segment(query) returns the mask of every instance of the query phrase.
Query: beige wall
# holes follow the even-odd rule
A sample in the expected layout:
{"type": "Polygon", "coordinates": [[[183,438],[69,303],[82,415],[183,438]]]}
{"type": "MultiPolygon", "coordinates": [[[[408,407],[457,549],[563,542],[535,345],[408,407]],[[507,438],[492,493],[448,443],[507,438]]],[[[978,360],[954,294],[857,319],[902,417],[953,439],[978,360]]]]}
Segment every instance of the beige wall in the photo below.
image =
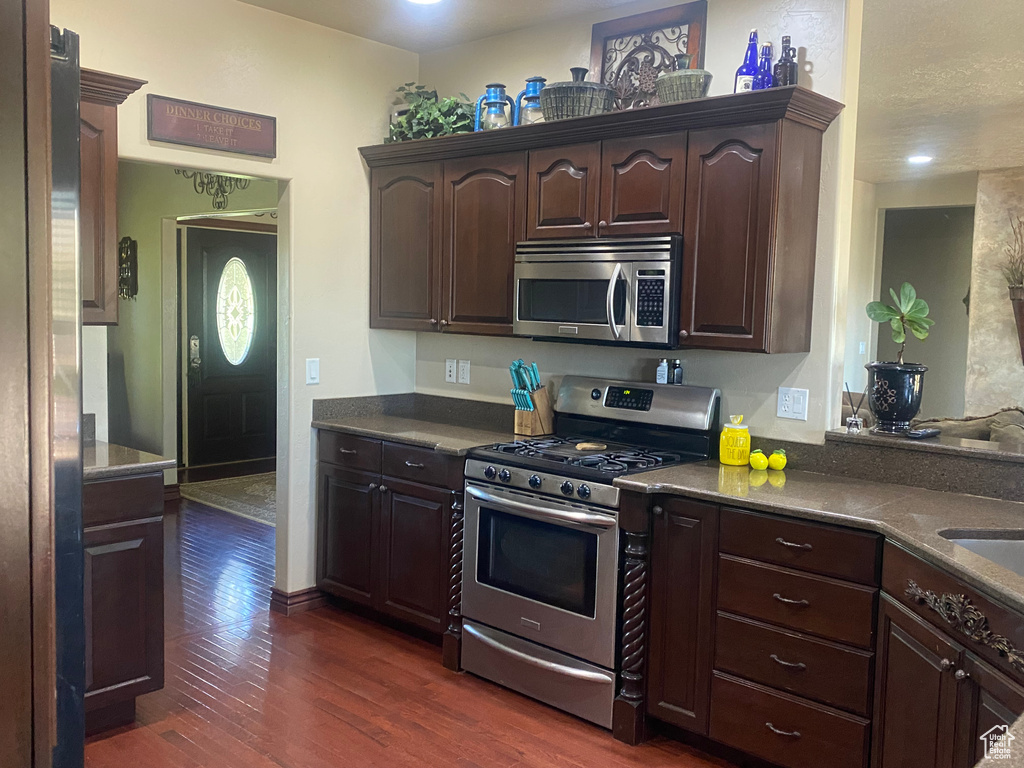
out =
{"type": "MultiPolygon", "coordinates": [[[[744,413],[756,434],[806,442],[821,442],[832,412],[839,407],[845,334],[845,287],[852,197],[853,131],[855,124],[861,2],[857,0],[780,0],[768,10],[757,0],[713,0],[709,5],[706,66],[713,74],[712,94],[731,93],[734,71],[741,62],[750,27],[758,26],[762,40],[778,41],[788,33],[813,63],[813,77],[802,81],[819,92],[847,103],[847,110],[825,135],[811,353],[804,355],[758,355],[718,352],[681,352],[687,382],[719,386],[723,391],[726,412],[744,413]],[[777,389],[780,385],[810,389],[809,421],[799,422],[776,419],[777,389]]],[[[615,377],[650,376],[655,353],[513,340],[478,340],[465,337],[419,334],[417,341],[416,387],[418,391],[499,400],[507,399],[509,386],[507,367],[512,358],[536,359],[545,373],[583,372],[615,377]],[[468,387],[444,383],[444,358],[469,358],[472,362],[472,384],[468,387]]],[[[568,79],[568,67],[589,64],[591,25],[596,22],[671,4],[667,2],[646,2],[494,37],[421,56],[420,80],[443,93],[480,94],[484,84],[498,78],[516,94],[527,76],[539,74],[551,80],[568,79]]]]}
{"type": "MultiPolygon", "coordinates": [[[[177,262],[174,250],[162,253],[162,219],[214,212],[210,196],[196,195],[191,182],[175,174],[173,167],[122,161],[119,165],[118,194],[118,237],[130,236],[138,242],[139,293],[135,301],[120,301],[119,324],[108,331],[108,397],[111,441],[131,447],[176,458],[176,429],[172,426],[169,434],[165,434],[165,389],[171,389],[171,415],[176,415],[175,379],[176,371],[174,328],[177,314],[175,280],[164,286],[163,261],[177,262]],[[165,300],[163,288],[168,288],[170,301],[165,300]],[[164,335],[165,325],[172,331],[169,337],[164,335]]],[[[248,188],[230,195],[227,211],[256,210],[277,207],[278,181],[253,180],[248,188]]]]}
{"type": "Polygon", "coordinates": [[[380,141],[385,132],[387,94],[397,85],[417,78],[418,56],[231,0],[180,0],[170,3],[147,0],[51,0],[51,21],[80,33],[83,66],[144,78],[150,82],[119,110],[119,153],[122,158],[282,179],[279,248],[279,404],[277,587],[291,592],[314,584],[313,483],[311,401],[315,397],[410,391],[414,385],[414,335],[368,331],[368,197],[365,171],[355,148],[380,141]],[[278,120],[278,159],[265,160],[152,143],[146,139],[145,93],[154,93],[276,116],[278,120]],[[321,385],[304,385],[305,358],[321,358],[321,385]]]}
{"type": "Polygon", "coordinates": [[[96,440],[108,441],[107,366],[107,326],[82,326],[82,405],[83,413],[93,413],[96,418],[96,440]]]}
{"type": "Polygon", "coordinates": [[[1009,215],[1024,216],[1024,168],[979,173],[973,248],[966,398],[966,414],[973,416],[982,416],[1010,406],[1024,407],[1024,368],[1006,283],[1000,271],[1000,265],[1005,258],[1004,250],[1011,236],[1009,215]]]}
{"type": "Polygon", "coordinates": [[[877,324],[870,321],[865,312],[866,305],[877,297],[877,261],[881,251],[878,245],[881,227],[876,197],[877,185],[856,181],[854,186],[852,231],[847,301],[846,353],[844,364],[844,382],[848,384],[852,393],[862,392],[867,384],[867,373],[863,366],[871,361],[877,337],[877,324]],[[863,343],[864,351],[859,350],[863,343]]]}

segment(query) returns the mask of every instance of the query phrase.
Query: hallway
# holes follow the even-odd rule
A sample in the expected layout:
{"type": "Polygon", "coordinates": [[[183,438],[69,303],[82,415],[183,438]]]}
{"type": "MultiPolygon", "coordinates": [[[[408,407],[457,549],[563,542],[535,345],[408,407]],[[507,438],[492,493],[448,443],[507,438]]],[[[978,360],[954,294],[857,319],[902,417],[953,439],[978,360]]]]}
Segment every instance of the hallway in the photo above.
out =
{"type": "Polygon", "coordinates": [[[85,750],[87,768],[324,768],[342,766],[459,766],[487,768],[494,766],[585,766],[702,768],[727,764],[703,760],[681,743],[660,739],[636,749],[614,741],[608,733],[565,714],[468,675],[455,675],[440,666],[440,648],[332,607],[288,618],[267,611],[273,578],[274,529],[189,502],[182,502],[180,514],[166,516],[166,628],[165,689],[139,698],[137,724],[90,739],[85,750]]]}

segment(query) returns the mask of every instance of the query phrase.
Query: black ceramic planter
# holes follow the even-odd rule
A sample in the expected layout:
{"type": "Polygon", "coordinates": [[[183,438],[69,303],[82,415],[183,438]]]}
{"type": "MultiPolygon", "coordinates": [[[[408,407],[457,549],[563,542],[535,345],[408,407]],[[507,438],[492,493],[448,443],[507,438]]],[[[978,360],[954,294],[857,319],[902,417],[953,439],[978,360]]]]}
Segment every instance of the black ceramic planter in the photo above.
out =
{"type": "Polygon", "coordinates": [[[869,393],[869,407],[878,422],[871,432],[900,435],[910,430],[910,422],[919,412],[922,398],[924,373],[928,370],[926,366],[919,364],[906,364],[883,362],[873,362],[865,366],[869,373],[868,389],[869,393]]]}

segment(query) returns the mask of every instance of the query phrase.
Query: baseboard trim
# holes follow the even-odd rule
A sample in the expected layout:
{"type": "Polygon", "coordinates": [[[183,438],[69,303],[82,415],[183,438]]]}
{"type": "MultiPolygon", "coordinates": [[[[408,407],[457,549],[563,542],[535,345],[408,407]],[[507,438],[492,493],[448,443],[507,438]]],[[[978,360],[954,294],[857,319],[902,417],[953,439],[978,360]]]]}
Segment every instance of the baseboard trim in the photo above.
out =
{"type": "Polygon", "coordinates": [[[319,608],[326,605],[326,596],[316,587],[306,589],[290,593],[286,593],[276,588],[271,589],[270,610],[288,617],[319,608]]]}
{"type": "Polygon", "coordinates": [[[173,484],[164,485],[164,502],[172,502],[180,500],[181,496],[180,491],[180,485],[177,483],[173,484]]]}

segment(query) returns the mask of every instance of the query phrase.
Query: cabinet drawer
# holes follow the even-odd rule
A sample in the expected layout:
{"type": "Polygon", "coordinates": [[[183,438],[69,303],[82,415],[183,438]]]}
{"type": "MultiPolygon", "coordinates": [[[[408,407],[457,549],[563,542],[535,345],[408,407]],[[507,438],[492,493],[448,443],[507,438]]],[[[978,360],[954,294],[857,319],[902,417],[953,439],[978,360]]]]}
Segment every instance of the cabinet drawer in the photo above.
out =
{"type": "Polygon", "coordinates": [[[873,648],[874,621],[877,590],[870,588],[725,555],[720,555],[718,609],[866,648],[873,648]]]}
{"type": "Polygon", "coordinates": [[[882,538],[878,535],[826,525],[731,509],[722,509],[721,516],[720,547],[722,552],[876,586],[879,582],[879,569],[882,538]]]}
{"type": "Polygon", "coordinates": [[[715,667],[720,670],[858,714],[868,715],[870,708],[873,654],[766,625],[741,617],[720,613],[717,618],[715,667]]]}
{"type": "Polygon", "coordinates": [[[431,449],[410,446],[401,444],[384,442],[383,447],[383,474],[389,476],[456,490],[463,486],[465,459],[441,453],[431,449]]]}
{"type": "Polygon", "coordinates": [[[869,724],[867,720],[728,676],[716,673],[712,685],[711,738],[787,768],[863,768],[867,765],[869,746],[869,724]]]}
{"type": "Polygon", "coordinates": [[[163,515],[164,499],[163,472],[152,474],[101,480],[85,483],[82,490],[83,518],[83,526],[87,528],[100,525],[157,517],[163,515]]]}
{"type": "Polygon", "coordinates": [[[337,465],[350,469],[371,472],[381,472],[381,441],[327,430],[320,430],[318,454],[319,461],[337,465]]]}

